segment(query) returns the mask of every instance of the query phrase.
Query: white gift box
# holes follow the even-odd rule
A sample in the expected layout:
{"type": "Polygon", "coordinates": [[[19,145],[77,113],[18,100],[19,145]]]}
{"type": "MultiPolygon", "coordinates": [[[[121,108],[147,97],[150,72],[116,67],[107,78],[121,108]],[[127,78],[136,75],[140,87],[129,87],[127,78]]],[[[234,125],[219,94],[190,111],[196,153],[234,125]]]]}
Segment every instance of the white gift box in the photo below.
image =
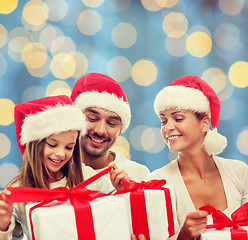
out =
{"type": "MultiPolygon", "coordinates": [[[[78,239],[74,207],[68,202],[59,202],[55,201],[44,206],[34,209],[31,216],[34,227],[34,235],[36,240],[73,240],[78,239]]],[[[98,240],[126,240],[130,239],[130,234],[128,223],[128,218],[124,200],[116,198],[113,196],[105,196],[107,197],[102,197],[89,202],[90,204],[94,225],[95,239],[98,240]]],[[[29,213],[30,208],[36,204],[26,204],[26,210],[28,223],[29,233],[31,237],[29,213]]],[[[84,228],[83,223],[81,227],[79,228],[84,228]]],[[[91,240],[90,238],[85,240],[91,240]]]]}
{"type": "MultiPolygon", "coordinates": [[[[147,221],[149,230],[149,236],[146,236],[146,240],[165,240],[169,238],[169,227],[174,233],[177,233],[179,229],[177,220],[176,207],[176,200],[173,188],[169,186],[166,186],[170,193],[170,198],[168,202],[166,200],[165,194],[163,190],[151,189],[147,189],[143,190],[143,194],[145,199],[145,209],[147,217],[147,221]],[[168,213],[171,212],[172,214],[171,218],[168,219],[168,213]],[[171,202],[171,205],[168,203],[171,202]]],[[[117,194],[116,196],[125,200],[127,207],[127,213],[129,217],[129,225],[131,234],[137,232],[133,229],[132,214],[130,199],[130,195],[134,195],[132,196],[135,202],[135,197],[136,191],[129,193],[131,192],[121,194],[117,194]]],[[[139,220],[138,215],[136,218],[139,222],[139,224],[145,219],[140,219],[139,220]]],[[[141,207],[138,202],[137,207],[141,207]]],[[[141,233],[145,235],[144,232],[140,232],[137,234],[141,233]]],[[[140,211],[144,211],[141,208],[140,211]]],[[[140,189],[138,192],[140,193],[140,189]]]]}
{"type": "MultiPolygon", "coordinates": [[[[230,227],[227,227],[220,230],[212,229],[207,229],[205,233],[201,234],[201,236],[200,240],[233,240],[231,236],[231,234],[230,227]]],[[[236,238],[234,239],[244,240],[248,240],[248,235],[246,232],[246,237],[243,237],[239,236],[236,238]]],[[[248,226],[242,226],[243,229],[247,231],[248,231],[248,226]]]]}

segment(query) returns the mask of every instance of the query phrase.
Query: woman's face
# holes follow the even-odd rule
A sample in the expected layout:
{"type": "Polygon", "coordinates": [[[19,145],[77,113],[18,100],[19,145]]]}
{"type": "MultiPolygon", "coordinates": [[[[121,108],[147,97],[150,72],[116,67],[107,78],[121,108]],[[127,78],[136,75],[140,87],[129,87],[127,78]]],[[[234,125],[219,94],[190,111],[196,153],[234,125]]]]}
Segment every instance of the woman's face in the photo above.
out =
{"type": "Polygon", "coordinates": [[[161,133],[171,152],[188,152],[192,151],[196,149],[200,149],[202,144],[204,140],[205,134],[209,127],[209,118],[205,117],[201,120],[197,119],[196,115],[192,111],[188,110],[179,110],[175,108],[171,108],[160,112],[159,116],[161,121],[161,133]]]}
{"type": "Polygon", "coordinates": [[[45,166],[49,172],[52,178],[54,177],[56,179],[51,179],[52,181],[63,176],[63,175],[60,171],[63,166],[71,159],[78,136],[78,131],[67,131],[56,134],[54,134],[50,136],[46,139],[44,147],[43,162],[45,166]]]}

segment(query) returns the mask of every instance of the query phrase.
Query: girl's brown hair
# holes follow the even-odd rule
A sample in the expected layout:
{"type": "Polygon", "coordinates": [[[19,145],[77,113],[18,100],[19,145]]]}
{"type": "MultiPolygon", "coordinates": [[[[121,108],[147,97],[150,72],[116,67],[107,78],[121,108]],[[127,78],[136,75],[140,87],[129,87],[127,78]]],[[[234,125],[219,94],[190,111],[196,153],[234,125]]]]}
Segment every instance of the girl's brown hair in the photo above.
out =
{"type": "MultiPolygon", "coordinates": [[[[19,186],[28,187],[45,188],[49,188],[49,174],[47,170],[42,161],[43,157],[44,148],[46,139],[41,140],[43,141],[34,141],[27,144],[25,150],[23,154],[23,160],[17,176],[8,184],[9,186],[18,183],[19,186]]],[[[71,188],[83,181],[82,162],[83,155],[81,149],[79,138],[77,138],[76,145],[74,146],[74,150],[71,159],[60,169],[63,173],[67,180],[66,187],[71,188]]]]}

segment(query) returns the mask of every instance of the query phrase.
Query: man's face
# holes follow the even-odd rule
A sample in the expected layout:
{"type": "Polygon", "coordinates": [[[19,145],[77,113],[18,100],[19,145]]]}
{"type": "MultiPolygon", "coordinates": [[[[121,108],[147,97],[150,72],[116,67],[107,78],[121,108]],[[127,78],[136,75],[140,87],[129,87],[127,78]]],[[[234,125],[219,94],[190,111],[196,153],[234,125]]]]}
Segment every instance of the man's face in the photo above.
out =
{"type": "Polygon", "coordinates": [[[122,125],[121,118],[116,113],[99,108],[95,107],[90,107],[85,110],[85,114],[87,123],[87,134],[82,137],[82,145],[85,153],[91,156],[95,157],[99,157],[104,155],[115,142],[117,138],[121,133],[121,129],[122,125]]]}

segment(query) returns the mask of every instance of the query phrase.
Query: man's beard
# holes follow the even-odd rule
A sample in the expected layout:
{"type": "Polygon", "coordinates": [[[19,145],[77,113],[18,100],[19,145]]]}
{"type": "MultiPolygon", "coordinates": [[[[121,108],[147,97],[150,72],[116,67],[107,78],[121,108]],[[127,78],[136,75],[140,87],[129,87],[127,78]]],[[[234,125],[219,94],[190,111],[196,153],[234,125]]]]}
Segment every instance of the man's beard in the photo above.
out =
{"type": "Polygon", "coordinates": [[[105,149],[101,150],[103,151],[98,152],[93,150],[94,151],[90,151],[89,148],[88,149],[86,145],[83,145],[83,151],[88,155],[91,157],[96,158],[103,156],[107,152],[109,148],[105,149]]]}

